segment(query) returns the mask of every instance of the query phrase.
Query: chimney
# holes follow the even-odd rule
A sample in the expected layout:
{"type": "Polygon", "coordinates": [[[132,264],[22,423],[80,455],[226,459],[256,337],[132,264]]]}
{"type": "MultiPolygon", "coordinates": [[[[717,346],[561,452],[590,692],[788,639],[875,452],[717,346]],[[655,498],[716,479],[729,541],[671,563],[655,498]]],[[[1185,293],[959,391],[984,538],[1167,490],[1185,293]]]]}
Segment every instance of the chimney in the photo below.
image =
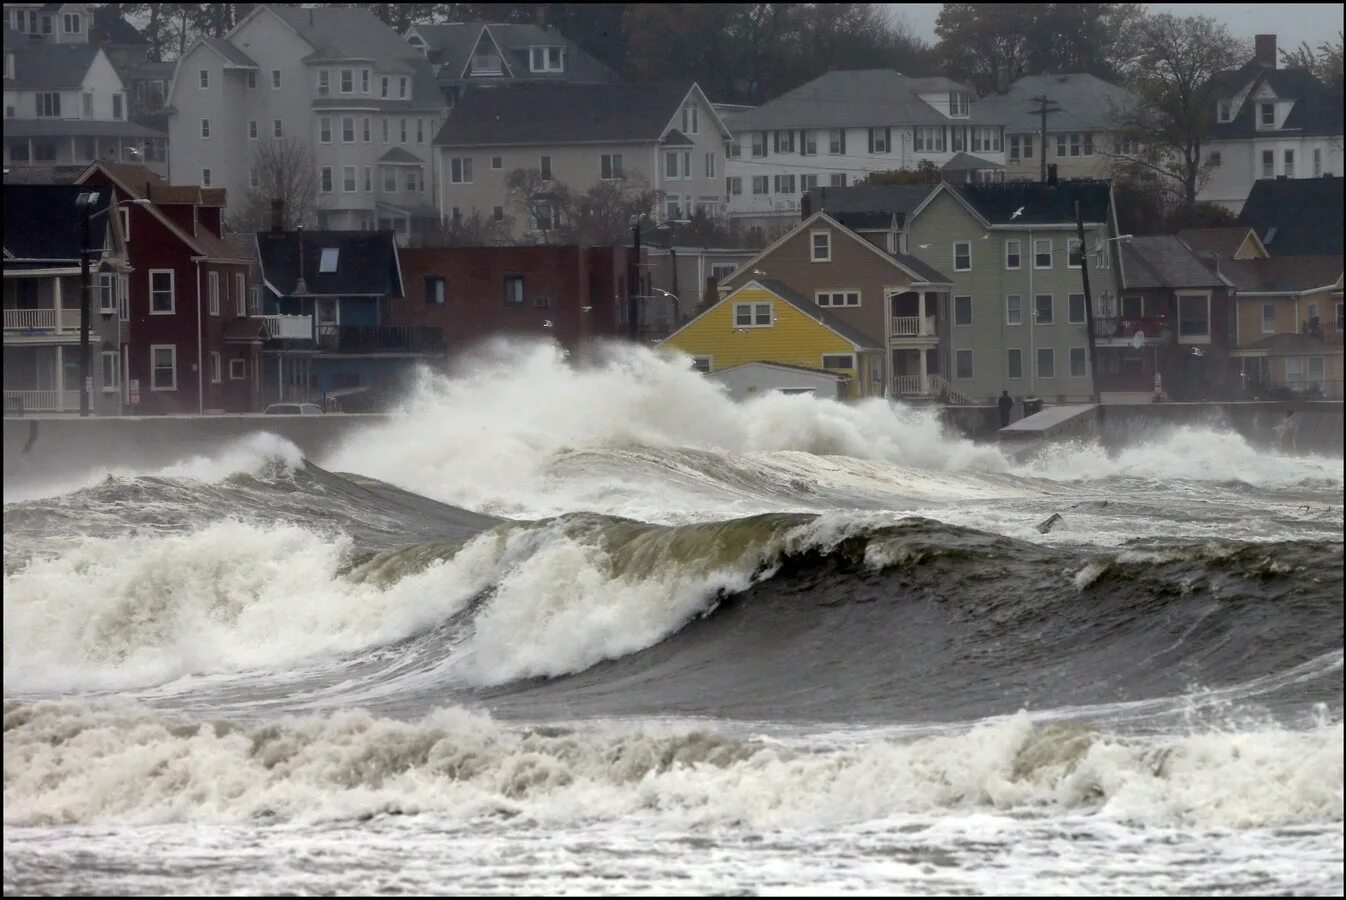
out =
{"type": "Polygon", "coordinates": [[[547,9],[545,4],[537,4],[536,11],[535,22],[537,27],[542,30],[547,30],[547,9]]]}
{"type": "Polygon", "coordinates": [[[271,201],[271,229],[273,233],[281,233],[284,229],[283,219],[284,201],[278,198],[271,201]]]}
{"type": "Polygon", "coordinates": [[[1273,69],[1277,68],[1277,36],[1273,34],[1257,34],[1255,38],[1255,47],[1254,60],[1262,67],[1273,69]]]}
{"type": "Polygon", "coordinates": [[[995,75],[995,91],[1000,94],[1007,93],[1009,86],[1009,70],[1008,65],[1002,63],[997,65],[995,75]]]}
{"type": "Polygon", "coordinates": [[[806,219],[812,214],[812,198],[810,192],[805,192],[800,201],[801,219],[806,219]]]}

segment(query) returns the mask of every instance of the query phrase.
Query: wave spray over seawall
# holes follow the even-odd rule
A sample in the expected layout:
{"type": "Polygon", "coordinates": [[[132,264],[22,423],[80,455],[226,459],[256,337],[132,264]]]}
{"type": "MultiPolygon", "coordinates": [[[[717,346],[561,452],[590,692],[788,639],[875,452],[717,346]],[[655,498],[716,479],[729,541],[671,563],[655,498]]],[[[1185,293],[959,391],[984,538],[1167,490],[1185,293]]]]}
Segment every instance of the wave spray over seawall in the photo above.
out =
{"type": "Polygon", "coordinates": [[[615,346],[574,367],[552,345],[510,343],[487,349],[455,376],[425,374],[403,411],[316,460],[263,433],[166,468],[121,471],[4,506],[5,890],[17,893],[431,893],[449,882],[470,893],[1342,893],[1343,552],[1341,459],[1268,453],[1214,427],[1156,430],[1131,446],[1060,445],[1025,461],[945,433],[932,411],[774,394],[737,404],[680,360],[615,346]],[[1048,534],[1034,527],[1053,512],[1062,517],[1048,534]]]}

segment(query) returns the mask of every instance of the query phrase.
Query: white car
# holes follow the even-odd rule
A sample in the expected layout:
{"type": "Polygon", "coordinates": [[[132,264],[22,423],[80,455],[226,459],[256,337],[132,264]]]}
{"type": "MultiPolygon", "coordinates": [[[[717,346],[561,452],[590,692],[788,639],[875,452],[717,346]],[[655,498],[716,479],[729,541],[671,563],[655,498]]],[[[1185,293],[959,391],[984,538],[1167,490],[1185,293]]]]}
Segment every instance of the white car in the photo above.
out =
{"type": "Polygon", "coordinates": [[[272,403],[265,408],[264,414],[273,415],[323,415],[323,410],[314,403],[272,403]]]}

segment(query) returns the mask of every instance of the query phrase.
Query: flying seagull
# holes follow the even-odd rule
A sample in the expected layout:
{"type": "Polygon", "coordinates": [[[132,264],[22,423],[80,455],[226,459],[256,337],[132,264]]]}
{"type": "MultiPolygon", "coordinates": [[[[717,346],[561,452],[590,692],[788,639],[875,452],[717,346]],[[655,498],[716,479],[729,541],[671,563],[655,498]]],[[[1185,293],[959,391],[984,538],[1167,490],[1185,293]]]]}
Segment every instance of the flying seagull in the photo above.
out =
{"type": "Polygon", "coordinates": [[[593,307],[591,306],[584,306],[582,307],[581,308],[582,312],[587,312],[591,311],[593,307]]]}
{"type": "Polygon", "coordinates": [[[1021,206],[1011,214],[1010,219],[1012,220],[1018,217],[1023,214],[1025,208],[1021,206]]]}
{"type": "Polygon", "coordinates": [[[143,151],[139,148],[132,146],[128,145],[127,148],[128,152],[135,156],[141,156],[143,151]]]}
{"type": "Polygon", "coordinates": [[[917,246],[921,249],[929,249],[934,245],[927,243],[922,243],[917,246]]]}
{"type": "Polygon", "coordinates": [[[758,269],[753,269],[752,274],[760,276],[764,276],[767,274],[765,271],[758,269]]]}
{"type": "Polygon", "coordinates": [[[991,235],[990,236],[989,232],[982,235],[984,236],[980,239],[985,240],[989,239],[991,235]]]}
{"type": "Polygon", "coordinates": [[[548,328],[554,327],[554,323],[550,320],[544,320],[541,327],[548,328]]]}

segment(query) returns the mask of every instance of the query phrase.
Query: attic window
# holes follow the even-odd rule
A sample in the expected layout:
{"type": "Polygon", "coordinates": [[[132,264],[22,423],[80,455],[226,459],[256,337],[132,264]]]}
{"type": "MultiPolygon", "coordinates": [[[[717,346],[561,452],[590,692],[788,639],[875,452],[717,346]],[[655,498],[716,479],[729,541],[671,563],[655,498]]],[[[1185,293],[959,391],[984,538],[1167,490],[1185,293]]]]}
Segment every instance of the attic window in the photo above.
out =
{"type": "Polygon", "coordinates": [[[322,248],[319,269],[319,273],[334,273],[337,271],[339,252],[339,248],[322,248]]]}
{"type": "Polygon", "coordinates": [[[475,75],[501,75],[503,71],[502,63],[500,57],[492,53],[487,52],[474,55],[471,60],[470,74],[475,75]]]}
{"type": "Polygon", "coordinates": [[[530,71],[535,72],[563,72],[562,55],[562,47],[532,47],[530,54],[530,71]]]}
{"type": "Polygon", "coordinates": [[[1217,118],[1219,122],[1224,123],[1231,121],[1232,117],[1232,103],[1228,100],[1219,100],[1217,107],[1217,118]]]}
{"type": "Polygon", "coordinates": [[[969,95],[965,92],[950,92],[949,99],[950,117],[967,117],[969,114],[969,95]]]}

